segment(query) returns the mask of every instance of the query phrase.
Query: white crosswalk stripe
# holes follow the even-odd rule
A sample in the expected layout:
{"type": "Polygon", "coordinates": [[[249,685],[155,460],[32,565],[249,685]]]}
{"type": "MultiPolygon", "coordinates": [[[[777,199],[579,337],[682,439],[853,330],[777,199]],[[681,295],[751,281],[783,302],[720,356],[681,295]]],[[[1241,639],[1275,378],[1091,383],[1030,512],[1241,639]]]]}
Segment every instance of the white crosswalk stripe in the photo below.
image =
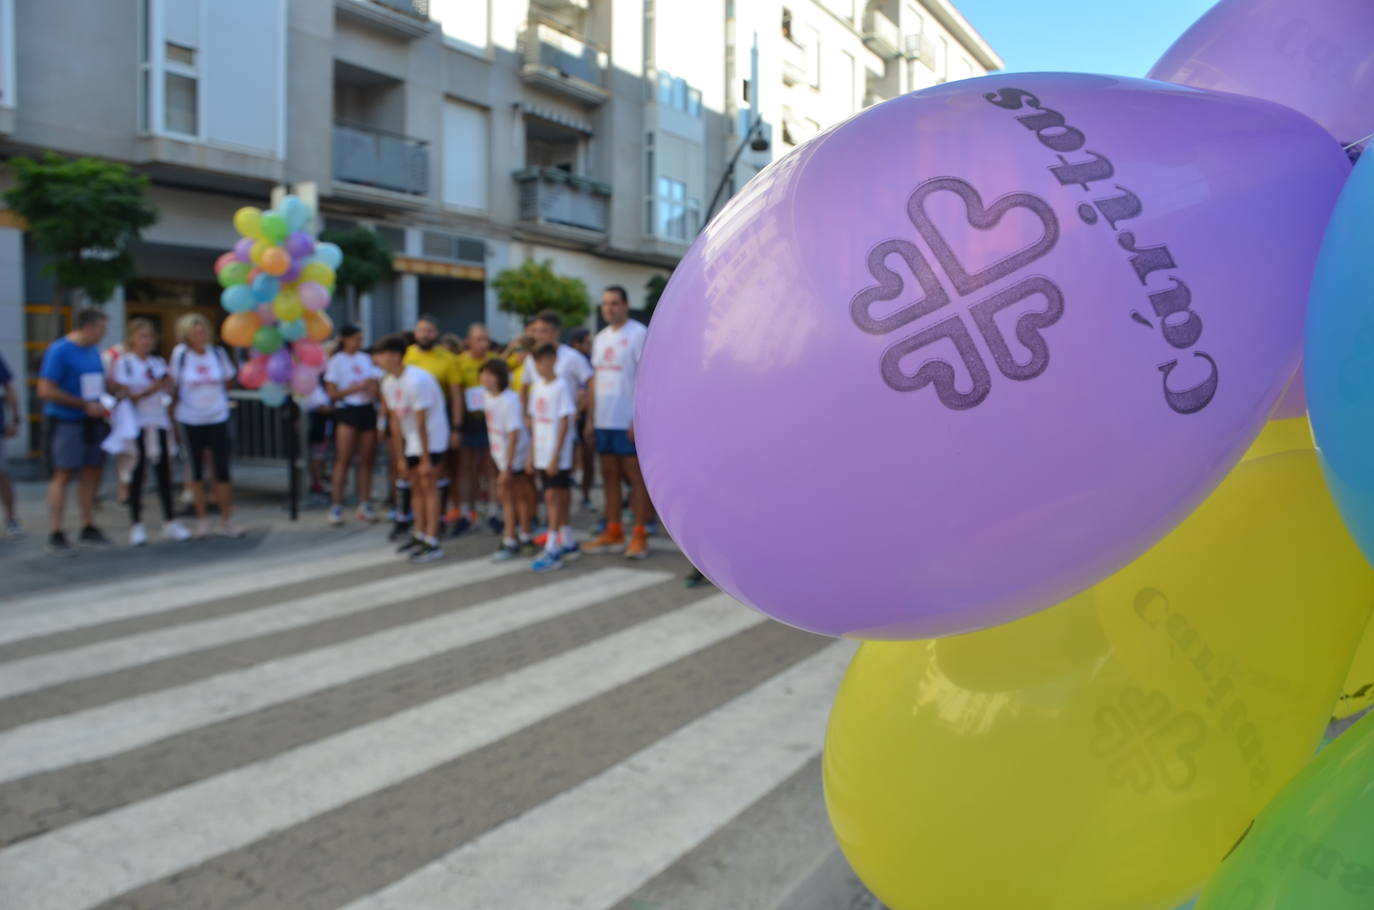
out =
{"type": "MultiPolygon", "coordinates": [[[[484,558],[397,573],[394,554],[373,536],[367,550],[348,543],[309,560],[298,556],[217,578],[211,591],[184,571],[55,593],[59,608],[43,614],[26,600],[0,606],[0,646],[85,629],[79,644],[0,662],[0,694],[34,719],[0,732],[0,908],[80,910],[118,898],[142,907],[141,889],[153,889],[157,906],[325,906],[296,875],[292,850],[302,850],[332,878],[350,879],[349,860],[337,866],[299,835],[341,817],[367,818],[406,788],[422,804],[435,780],[462,790],[470,774],[503,780],[509,748],[519,775],[547,776],[542,762],[568,748],[552,741],[541,758],[519,743],[533,730],[569,731],[595,716],[596,740],[619,723],[627,697],[648,698],[626,734],[555,788],[536,787],[516,812],[495,799],[480,822],[399,864],[379,843],[360,842],[358,864],[375,866],[328,905],[360,910],[391,908],[609,909],[735,820],[804,767],[813,775],[829,704],[853,645],[820,641],[778,626],[726,596],[674,585],[684,561],[639,564],[589,555],[587,571],[531,576],[524,560],[495,565],[484,558]],[[275,893],[222,900],[220,871],[287,843],[275,893]],[[446,595],[466,587],[463,603],[439,610],[386,612],[387,606],[446,595]],[[205,675],[196,654],[223,648],[228,670],[205,675]],[[178,617],[156,627],[158,613],[204,605],[207,618],[178,617]],[[136,779],[147,755],[177,777],[136,779]],[[217,757],[244,732],[255,748],[217,757]],[[271,636],[294,630],[296,647],[275,647],[271,636]],[[102,624],[145,616],[132,633],[102,624]],[[297,726],[318,712],[320,731],[297,726]],[[692,667],[743,668],[748,672],[706,672],[692,667]],[[224,601],[257,592],[241,606],[224,601]]],[[[462,818],[471,807],[436,802],[436,818],[462,818]]]]}
{"type": "Polygon", "coordinates": [[[229,615],[0,664],[0,698],[132,667],[163,659],[306,625],[425,596],[437,595],[450,589],[524,571],[525,567],[515,562],[494,563],[484,560],[474,560],[405,576],[404,581],[386,578],[338,591],[330,590],[281,603],[229,615]]]}
{"type": "Polygon", "coordinates": [[[529,907],[601,908],[611,906],[751,804],[817,753],[830,700],[854,648],[850,643],[837,643],[730,703],[535,810],[492,831],[383,890],[348,906],[348,910],[449,910],[458,894],[465,910],[506,910],[514,893],[529,907]]]}
{"type": "Polygon", "coordinates": [[[147,695],[22,726],[0,734],[0,782],[122,752],[212,722],[220,722],[491,637],[661,582],[671,577],[663,573],[610,569],[500,598],[468,610],[459,617],[445,615],[395,628],[331,647],[319,649],[147,695]]]}

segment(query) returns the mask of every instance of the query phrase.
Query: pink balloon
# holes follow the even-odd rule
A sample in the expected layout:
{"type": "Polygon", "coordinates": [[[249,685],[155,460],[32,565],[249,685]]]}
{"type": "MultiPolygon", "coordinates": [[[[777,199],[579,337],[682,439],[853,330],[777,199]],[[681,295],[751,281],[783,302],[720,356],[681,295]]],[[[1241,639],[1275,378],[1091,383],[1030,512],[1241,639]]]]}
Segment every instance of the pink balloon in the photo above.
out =
{"type": "Polygon", "coordinates": [[[318,387],[319,373],[304,364],[297,364],[293,370],[290,380],[290,384],[293,394],[303,397],[311,394],[318,387]]]}
{"type": "Polygon", "coordinates": [[[273,309],[272,302],[265,302],[257,306],[256,311],[260,319],[264,325],[274,325],[279,321],[273,309]]]}
{"type": "Polygon", "coordinates": [[[300,364],[315,367],[323,366],[325,360],[324,351],[317,342],[303,339],[292,343],[292,350],[296,360],[300,364]]]}
{"type": "Polygon", "coordinates": [[[929,638],[1003,623],[1067,599],[1132,561],[1191,512],[1237,462],[1263,425],[1299,362],[1306,295],[1324,226],[1351,168],[1339,145],[1310,119],[1271,102],[1130,78],[1017,72],[948,83],[872,106],[771,165],[709,223],[677,267],[658,305],[639,367],[633,426],[643,473],[663,522],[691,561],[724,590],[783,622],[824,634],[877,639],[929,638]],[[827,511],[818,533],[815,503],[840,501],[852,507],[827,511]],[[833,428],[817,429],[817,406],[834,415],[833,428]],[[1261,144],[1238,156],[1238,136],[1261,144]]]}
{"type": "Polygon", "coordinates": [[[1287,0],[1221,0],[1188,29],[1165,53],[1149,72],[1150,78],[1219,91],[1251,95],[1280,103],[1306,114],[1331,132],[1344,145],[1374,134],[1374,66],[1370,66],[1370,48],[1374,46],[1374,5],[1365,0],[1308,0],[1300,5],[1287,0]]]}
{"type": "Polygon", "coordinates": [[[230,263],[238,260],[234,251],[228,251],[220,255],[216,260],[214,266],[214,271],[216,275],[226,266],[230,263]]]}
{"type": "Polygon", "coordinates": [[[316,282],[301,282],[297,290],[302,303],[308,310],[321,311],[328,307],[330,300],[330,293],[324,286],[316,282]]]}
{"type": "Polygon", "coordinates": [[[267,362],[265,357],[255,356],[241,365],[239,371],[239,382],[245,388],[252,390],[259,389],[267,379],[267,362]]]}

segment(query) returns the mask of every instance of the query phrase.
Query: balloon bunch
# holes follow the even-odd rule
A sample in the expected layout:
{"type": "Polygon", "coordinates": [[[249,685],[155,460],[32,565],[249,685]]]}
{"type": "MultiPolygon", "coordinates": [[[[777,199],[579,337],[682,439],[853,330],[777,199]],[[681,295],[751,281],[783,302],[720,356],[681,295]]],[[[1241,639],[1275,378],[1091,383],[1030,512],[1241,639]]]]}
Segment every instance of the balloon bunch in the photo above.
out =
{"type": "Polygon", "coordinates": [[[254,207],[242,207],[232,216],[235,229],[242,235],[233,248],[216,259],[215,271],[222,290],[221,304],[229,314],[220,332],[226,343],[255,351],[252,357],[240,367],[239,379],[244,388],[257,389],[264,403],[276,408],[289,396],[306,397],[316,389],[326,360],[320,343],[332,335],[334,326],[326,313],[343,255],[337,244],[318,242],[308,229],[314,212],[295,195],[287,195],[278,209],[264,212],[254,207]]]}
{"type": "Polygon", "coordinates": [[[667,284],[646,344],[633,421],[643,474],[661,518],[692,561],[723,590],[776,619],[816,633],[863,639],[836,697],[824,749],[825,797],[837,840],[859,877],[893,910],[1163,910],[1205,890],[1197,910],[1294,910],[1374,907],[1374,718],[1359,719],[1374,696],[1374,194],[1374,153],[1349,161],[1374,130],[1374,7],[1362,0],[1311,0],[1298,20],[1283,0],[1222,0],[1177,41],[1145,80],[1064,73],[1005,74],[944,84],[871,107],[768,167],[703,232],[667,284]],[[816,534],[815,499],[844,503],[816,534]],[[817,435],[817,401],[836,423],[817,435]]]}

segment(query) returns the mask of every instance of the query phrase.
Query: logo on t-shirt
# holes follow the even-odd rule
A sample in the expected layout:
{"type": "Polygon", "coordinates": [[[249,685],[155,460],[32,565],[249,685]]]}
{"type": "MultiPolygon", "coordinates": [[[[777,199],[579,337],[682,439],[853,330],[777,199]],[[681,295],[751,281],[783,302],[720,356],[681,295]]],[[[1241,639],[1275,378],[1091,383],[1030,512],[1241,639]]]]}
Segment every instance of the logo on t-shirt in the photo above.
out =
{"type": "Polygon", "coordinates": [[[1049,365],[1049,348],[1043,332],[1063,316],[1065,299],[1058,287],[1044,276],[1016,276],[1017,272],[1049,254],[1059,238],[1058,220],[1047,202],[1026,192],[1003,195],[987,206],[973,185],[954,177],[938,177],[920,184],[908,199],[907,214],[919,237],[929,246],[943,274],[938,276],[919,247],[907,240],[894,238],[881,242],[870,250],[867,265],[876,284],[861,290],[850,303],[851,317],[859,329],[876,335],[913,327],[916,331],[887,348],[880,359],[883,382],[898,391],[917,391],[931,384],[942,405],[953,410],[971,409],[984,401],[992,389],[992,374],[974,341],[974,331],[982,337],[998,371],[1009,380],[1024,381],[1039,377],[1049,365]],[[1032,242],[991,263],[970,272],[926,212],[927,199],[935,193],[952,193],[962,201],[968,226],[982,232],[993,231],[1007,214],[1015,209],[1022,222],[1028,213],[1038,222],[1038,234],[1032,242]],[[899,258],[920,287],[917,299],[894,310],[883,308],[875,316],[874,303],[910,298],[903,276],[888,265],[891,257],[899,258]],[[1024,353],[1014,353],[1007,336],[1011,335],[1024,353]],[[963,372],[948,357],[952,349],[963,372]]]}
{"type": "MultiPolygon", "coordinates": [[[[608,363],[616,363],[616,356],[613,348],[607,347],[605,350],[605,355],[602,359],[608,363]]],[[[621,344],[626,343],[622,340],[621,344]]]]}
{"type": "Polygon", "coordinates": [[[208,376],[210,372],[209,367],[204,364],[198,364],[195,369],[196,373],[202,376],[208,376]]]}

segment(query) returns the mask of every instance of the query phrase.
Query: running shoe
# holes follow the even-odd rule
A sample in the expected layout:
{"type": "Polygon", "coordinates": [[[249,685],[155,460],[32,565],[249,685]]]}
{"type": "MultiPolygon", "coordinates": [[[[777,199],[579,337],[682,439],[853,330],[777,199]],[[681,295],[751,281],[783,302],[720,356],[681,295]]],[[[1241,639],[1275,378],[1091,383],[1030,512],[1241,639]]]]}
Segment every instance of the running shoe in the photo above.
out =
{"type": "Polygon", "coordinates": [[[625,550],[624,554],[627,559],[645,559],[648,555],[648,542],[647,537],[643,532],[637,531],[632,535],[630,542],[625,550]]]}
{"type": "Polygon", "coordinates": [[[7,537],[11,539],[19,539],[25,537],[25,532],[21,524],[16,520],[11,520],[6,523],[5,533],[7,537]]]}
{"type": "Polygon", "coordinates": [[[626,542],[621,526],[617,526],[613,529],[603,530],[597,537],[587,543],[583,549],[588,553],[621,552],[625,547],[626,542]]]}
{"type": "Polygon", "coordinates": [[[195,530],[193,534],[193,539],[198,540],[205,540],[210,536],[211,530],[211,523],[206,519],[202,519],[197,522],[195,530]]]}
{"type": "Polygon", "coordinates": [[[502,534],[504,531],[504,522],[503,517],[493,514],[488,516],[486,524],[491,533],[496,534],[502,534]]]}
{"type": "Polygon", "coordinates": [[[497,552],[492,555],[491,562],[505,562],[517,558],[520,552],[520,546],[517,544],[503,544],[497,552]]]}
{"type": "Polygon", "coordinates": [[[63,557],[71,557],[76,555],[76,550],[68,541],[64,533],[60,531],[50,533],[46,547],[47,551],[54,556],[63,557]]]}
{"type": "Polygon", "coordinates": [[[451,537],[458,537],[465,533],[472,528],[473,522],[465,515],[460,515],[457,519],[451,526],[451,530],[447,535],[451,537]]]}
{"type": "Polygon", "coordinates": [[[330,525],[336,527],[343,524],[342,505],[332,505],[329,510],[328,517],[328,521],[330,525]]]}
{"type": "Polygon", "coordinates": [[[99,529],[92,525],[87,525],[81,531],[78,539],[80,544],[87,546],[95,546],[100,547],[109,546],[111,542],[99,529]]]}
{"type": "Polygon", "coordinates": [[[427,563],[439,560],[444,558],[445,552],[441,547],[424,543],[421,548],[414,551],[408,557],[408,562],[419,564],[427,563]]]}
{"type": "Polygon", "coordinates": [[[650,521],[645,524],[646,534],[649,537],[655,537],[659,535],[659,524],[654,521],[650,521]]]}
{"type": "Polygon", "coordinates": [[[555,553],[545,550],[541,555],[532,562],[531,567],[533,571],[540,573],[555,570],[561,568],[563,564],[561,557],[561,553],[555,553]]]}
{"type": "Polygon", "coordinates": [[[560,549],[560,557],[566,561],[574,561],[582,555],[582,551],[576,541],[560,549]]]}
{"type": "Polygon", "coordinates": [[[166,523],[163,527],[162,534],[165,539],[178,542],[190,539],[191,533],[181,521],[174,520],[166,523]]]}
{"type": "Polygon", "coordinates": [[[429,545],[417,537],[412,536],[408,541],[397,547],[396,552],[403,555],[415,551],[419,548],[423,548],[429,545]]]}
{"type": "Polygon", "coordinates": [[[375,523],[378,519],[378,515],[371,502],[363,502],[358,507],[355,514],[355,520],[367,523],[375,523]]]}
{"type": "Polygon", "coordinates": [[[231,519],[225,519],[218,527],[215,533],[219,536],[231,539],[239,539],[244,537],[246,532],[231,519]]]}
{"type": "Polygon", "coordinates": [[[130,530],[130,545],[134,547],[140,547],[146,545],[148,539],[148,535],[145,526],[141,523],[135,523],[130,530]]]}
{"type": "Polygon", "coordinates": [[[411,534],[411,522],[407,521],[397,521],[388,536],[388,540],[392,542],[409,538],[411,534]]]}

